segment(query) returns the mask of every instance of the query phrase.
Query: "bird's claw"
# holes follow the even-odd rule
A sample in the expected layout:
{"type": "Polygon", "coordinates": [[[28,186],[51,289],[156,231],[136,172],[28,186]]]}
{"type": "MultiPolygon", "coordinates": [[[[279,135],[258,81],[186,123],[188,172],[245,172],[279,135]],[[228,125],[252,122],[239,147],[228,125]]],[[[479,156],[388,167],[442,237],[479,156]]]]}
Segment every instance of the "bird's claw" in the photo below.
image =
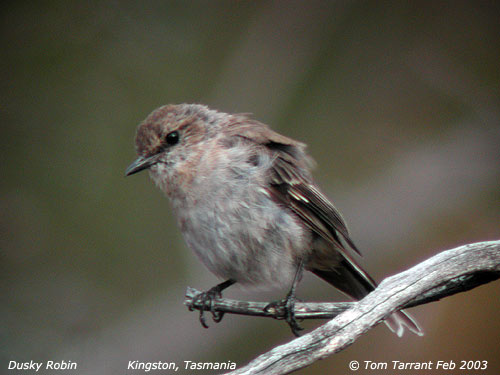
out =
{"type": "MultiPolygon", "coordinates": [[[[205,292],[200,293],[193,298],[193,305],[200,305],[200,311],[199,318],[201,325],[205,328],[210,328],[206,322],[204,314],[206,310],[207,311],[211,312],[213,321],[217,323],[221,321],[224,315],[224,313],[220,311],[216,311],[214,305],[214,300],[222,298],[222,295],[220,290],[217,286],[212,288],[205,292]]],[[[189,310],[192,310],[191,306],[189,310]]]]}
{"type": "Polygon", "coordinates": [[[292,332],[296,337],[300,337],[299,331],[304,330],[298,323],[295,317],[295,303],[297,299],[292,294],[288,294],[285,299],[277,301],[270,302],[264,309],[265,312],[273,314],[275,319],[284,320],[288,323],[292,332]]]}

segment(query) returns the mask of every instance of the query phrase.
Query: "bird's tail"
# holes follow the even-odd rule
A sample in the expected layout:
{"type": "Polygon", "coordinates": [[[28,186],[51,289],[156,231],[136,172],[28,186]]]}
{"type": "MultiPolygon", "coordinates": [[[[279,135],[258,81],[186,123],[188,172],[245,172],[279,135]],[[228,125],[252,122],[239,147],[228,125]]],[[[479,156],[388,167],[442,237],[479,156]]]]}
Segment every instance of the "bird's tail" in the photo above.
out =
{"type": "MultiPolygon", "coordinates": [[[[345,259],[333,270],[324,270],[312,269],[311,271],[338,289],[345,294],[357,300],[361,299],[376,288],[376,282],[363,270],[361,266],[352,259],[345,259]]],[[[403,310],[394,313],[386,318],[384,322],[389,328],[389,329],[400,337],[402,336],[406,327],[412,332],[423,337],[423,331],[412,317],[403,310]]]]}
{"type": "Polygon", "coordinates": [[[384,322],[392,332],[394,332],[398,337],[402,337],[403,333],[404,333],[405,327],[412,332],[422,337],[424,334],[422,330],[417,323],[409,314],[402,310],[394,313],[385,319],[384,322]]]}

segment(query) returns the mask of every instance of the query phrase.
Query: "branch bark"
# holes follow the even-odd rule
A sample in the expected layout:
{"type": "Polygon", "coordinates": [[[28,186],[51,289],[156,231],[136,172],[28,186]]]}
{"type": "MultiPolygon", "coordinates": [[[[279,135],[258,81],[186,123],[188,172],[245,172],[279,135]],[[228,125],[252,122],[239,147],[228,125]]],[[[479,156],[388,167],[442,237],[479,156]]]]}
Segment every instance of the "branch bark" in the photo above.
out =
{"type": "MultiPolygon", "coordinates": [[[[253,360],[249,364],[230,373],[230,375],[269,374],[286,374],[309,365],[314,362],[344,349],[355,341],[360,336],[397,310],[435,301],[457,293],[466,291],[483,284],[500,278],[500,241],[492,241],[464,245],[438,254],[406,271],[385,279],[375,290],[363,299],[357,302],[336,304],[297,303],[296,309],[297,319],[336,317],[307,334],[288,343],[277,347],[253,360]]],[[[245,302],[222,299],[215,301],[216,310],[231,313],[274,317],[274,315],[265,313],[260,309],[267,303],[245,302]]],[[[188,289],[188,293],[196,293],[188,289]]],[[[193,308],[201,308],[193,304],[193,308]]]]}

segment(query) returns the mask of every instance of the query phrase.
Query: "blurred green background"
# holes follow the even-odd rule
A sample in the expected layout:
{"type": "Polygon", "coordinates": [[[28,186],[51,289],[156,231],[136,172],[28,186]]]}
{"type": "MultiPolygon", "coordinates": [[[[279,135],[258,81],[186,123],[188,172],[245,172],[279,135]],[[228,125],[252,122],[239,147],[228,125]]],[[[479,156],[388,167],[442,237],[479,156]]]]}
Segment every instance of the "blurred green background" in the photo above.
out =
{"type": "MultiPolygon", "coordinates": [[[[230,315],[206,331],[183,305],[183,294],[188,285],[204,290],[218,282],[184,245],[168,203],[144,173],[124,179],[124,170],[135,157],[133,141],[137,124],[155,108],[165,103],[198,102],[228,112],[248,112],[277,130],[307,143],[317,163],[316,180],[345,216],[355,241],[364,253],[363,263],[378,280],[407,268],[443,250],[471,242],[500,238],[500,3],[493,1],[406,2],[346,1],[88,1],[9,1],[1,7],[1,107],[0,284],[0,368],[4,371],[9,360],[23,361],[70,360],[78,363],[78,374],[124,374],[129,360],[177,362],[182,368],[183,361],[235,361],[240,367],[259,354],[293,338],[283,322],[230,315]]],[[[400,340],[380,325],[344,351],[300,371],[304,374],[349,373],[349,360],[395,361],[488,360],[489,368],[480,374],[500,374],[499,281],[469,292],[411,310],[427,334],[422,338],[407,334],[400,340]]],[[[344,298],[325,283],[307,274],[297,294],[305,300],[340,300],[344,298]]],[[[225,296],[264,301],[283,297],[286,291],[260,292],[232,287],[225,296]]],[[[319,322],[303,324],[312,329],[319,322]]]]}

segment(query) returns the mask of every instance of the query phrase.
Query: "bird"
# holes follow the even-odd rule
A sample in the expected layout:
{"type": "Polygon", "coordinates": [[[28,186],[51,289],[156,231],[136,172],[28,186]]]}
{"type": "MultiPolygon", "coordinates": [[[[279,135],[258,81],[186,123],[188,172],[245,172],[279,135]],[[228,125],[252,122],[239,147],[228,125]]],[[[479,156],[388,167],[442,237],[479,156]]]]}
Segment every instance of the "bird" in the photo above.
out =
{"type": "MultiPolygon", "coordinates": [[[[168,104],[155,109],[137,128],[135,146],[138,157],[126,170],[126,177],[147,169],[151,178],[169,199],[185,241],[207,268],[223,281],[197,297],[203,306],[212,306],[214,299],[222,296],[222,291],[235,283],[272,288],[290,288],[285,298],[268,304],[266,311],[277,311],[280,306],[285,311],[284,317],[296,337],[302,329],[295,318],[296,289],[304,271],[311,272],[354,300],[360,300],[376,288],[376,282],[360,265],[356,257],[361,254],[351,238],[345,221],[337,209],[315,183],[312,172],[315,163],[306,151],[306,144],[278,133],[265,124],[254,119],[248,114],[228,114],[200,104],[168,104]]],[[[384,323],[400,337],[406,328],[419,336],[424,332],[410,315],[401,310],[385,318],[384,323]]],[[[221,321],[223,315],[210,308],[215,322],[221,321]]],[[[202,326],[208,327],[203,316],[204,308],[199,313],[202,326]]]]}

